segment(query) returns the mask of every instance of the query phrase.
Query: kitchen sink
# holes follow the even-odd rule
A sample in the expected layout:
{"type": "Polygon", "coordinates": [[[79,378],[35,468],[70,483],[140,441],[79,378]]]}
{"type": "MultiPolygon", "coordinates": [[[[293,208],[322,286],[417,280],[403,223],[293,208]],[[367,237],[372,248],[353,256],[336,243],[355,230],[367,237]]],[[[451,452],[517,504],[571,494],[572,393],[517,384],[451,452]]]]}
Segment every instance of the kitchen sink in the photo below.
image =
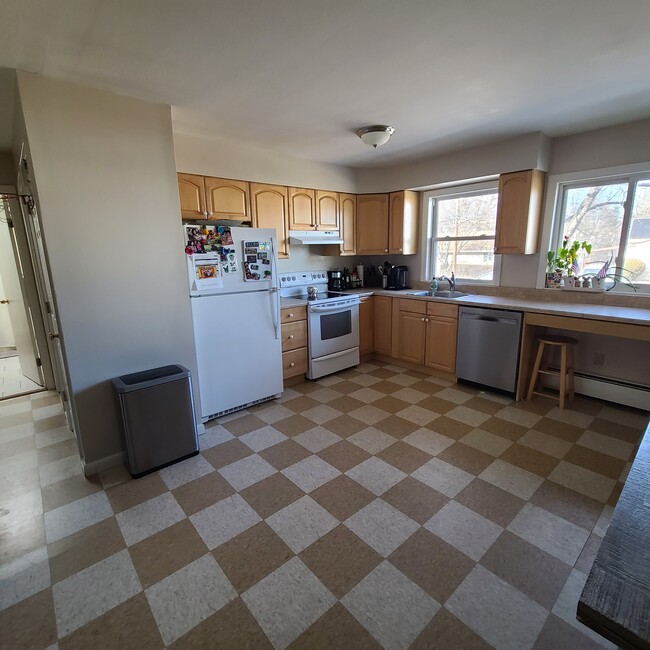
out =
{"type": "Polygon", "coordinates": [[[424,290],[413,290],[415,291],[410,291],[404,292],[403,296],[404,295],[415,296],[429,296],[431,292],[424,290]]]}
{"type": "Polygon", "coordinates": [[[443,298],[454,299],[464,297],[469,294],[463,292],[454,290],[455,291],[445,290],[438,290],[433,293],[433,297],[438,297],[443,298]]]}

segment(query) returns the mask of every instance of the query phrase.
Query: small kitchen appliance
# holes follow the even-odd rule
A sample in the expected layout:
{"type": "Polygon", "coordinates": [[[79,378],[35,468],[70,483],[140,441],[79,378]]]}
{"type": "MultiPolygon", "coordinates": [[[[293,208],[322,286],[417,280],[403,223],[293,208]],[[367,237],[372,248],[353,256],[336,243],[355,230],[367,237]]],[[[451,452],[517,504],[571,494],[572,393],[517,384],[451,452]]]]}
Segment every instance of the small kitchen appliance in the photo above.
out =
{"type": "Polygon", "coordinates": [[[402,265],[400,266],[393,266],[390,271],[388,277],[387,289],[394,290],[399,290],[408,289],[408,267],[402,265]]]}
{"type": "Polygon", "coordinates": [[[342,272],[340,269],[336,268],[328,272],[328,289],[334,292],[338,292],[342,291],[343,287],[342,272]]]}

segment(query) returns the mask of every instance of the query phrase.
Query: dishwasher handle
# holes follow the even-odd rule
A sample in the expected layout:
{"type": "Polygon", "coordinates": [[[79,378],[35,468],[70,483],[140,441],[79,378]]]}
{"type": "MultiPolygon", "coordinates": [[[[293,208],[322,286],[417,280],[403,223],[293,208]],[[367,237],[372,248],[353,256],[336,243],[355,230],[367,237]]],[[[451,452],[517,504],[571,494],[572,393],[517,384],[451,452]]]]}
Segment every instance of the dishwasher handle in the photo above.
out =
{"type": "Polygon", "coordinates": [[[462,319],[501,323],[512,325],[517,325],[520,323],[517,319],[498,317],[489,316],[472,314],[462,314],[461,317],[462,319]]]}

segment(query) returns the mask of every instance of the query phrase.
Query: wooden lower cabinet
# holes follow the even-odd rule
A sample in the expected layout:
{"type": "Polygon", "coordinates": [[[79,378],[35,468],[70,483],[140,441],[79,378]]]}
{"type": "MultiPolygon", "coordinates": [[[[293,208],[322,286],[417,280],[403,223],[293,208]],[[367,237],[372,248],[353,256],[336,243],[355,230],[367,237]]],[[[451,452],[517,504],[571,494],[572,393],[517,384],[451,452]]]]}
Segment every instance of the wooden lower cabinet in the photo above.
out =
{"type": "Polygon", "coordinates": [[[306,307],[281,309],[282,364],[283,370],[283,378],[286,379],[306,373],[308,368],[308,346],[306,312],[306,307]]]}
{"type": "Polygon", "coordinates": [[[452,373],[455,371],[458,322],[458,306],[446,303],[429,303],[427,305],[427,319],[425,365],[440,370],[452,373]]]}
{"type": "Polygon", "coordinates": [[[426,317],[418,313],[409,312],[400,310],[398,324],[398,335],[397,358],[412,363],[423,366],[425,357],[425,343],[427,326],[426,317]]]}
{"type": "Polygon", "coordinates": [[[373,313],[374,352],[391,357],[392,347],[392,298],[384,296],[374,296],[373,313]]]}
{"type": "Polygon", "coordinates": [[[360,298],[359,315],[359,352],[361,356],[371,354],[374,350],[374,296],[369,296],[360,298]]]}

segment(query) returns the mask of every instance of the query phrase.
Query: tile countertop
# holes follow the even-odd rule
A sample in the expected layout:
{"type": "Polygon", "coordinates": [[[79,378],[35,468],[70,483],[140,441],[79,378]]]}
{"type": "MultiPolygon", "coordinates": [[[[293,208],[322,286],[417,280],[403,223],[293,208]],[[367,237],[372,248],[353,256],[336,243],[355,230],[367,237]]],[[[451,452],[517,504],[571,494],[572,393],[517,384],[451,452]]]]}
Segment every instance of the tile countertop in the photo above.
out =
{"type": "Polygon", "coordinates": [[[576,304],[546,301],[519,299],[486,295],[470,295],[457,299],[436,298],[429,296],[415,296],[409,295],[413,290],[394,291],[379,289],[366,288],[345,291],[344,293],[353,293],[359,295],[380,295],[417,300],[451,303],[460,305],[514,310],[597,320],[645,325],[650,325],[650,309],[644,309],[593,304],[576,304]]]}

